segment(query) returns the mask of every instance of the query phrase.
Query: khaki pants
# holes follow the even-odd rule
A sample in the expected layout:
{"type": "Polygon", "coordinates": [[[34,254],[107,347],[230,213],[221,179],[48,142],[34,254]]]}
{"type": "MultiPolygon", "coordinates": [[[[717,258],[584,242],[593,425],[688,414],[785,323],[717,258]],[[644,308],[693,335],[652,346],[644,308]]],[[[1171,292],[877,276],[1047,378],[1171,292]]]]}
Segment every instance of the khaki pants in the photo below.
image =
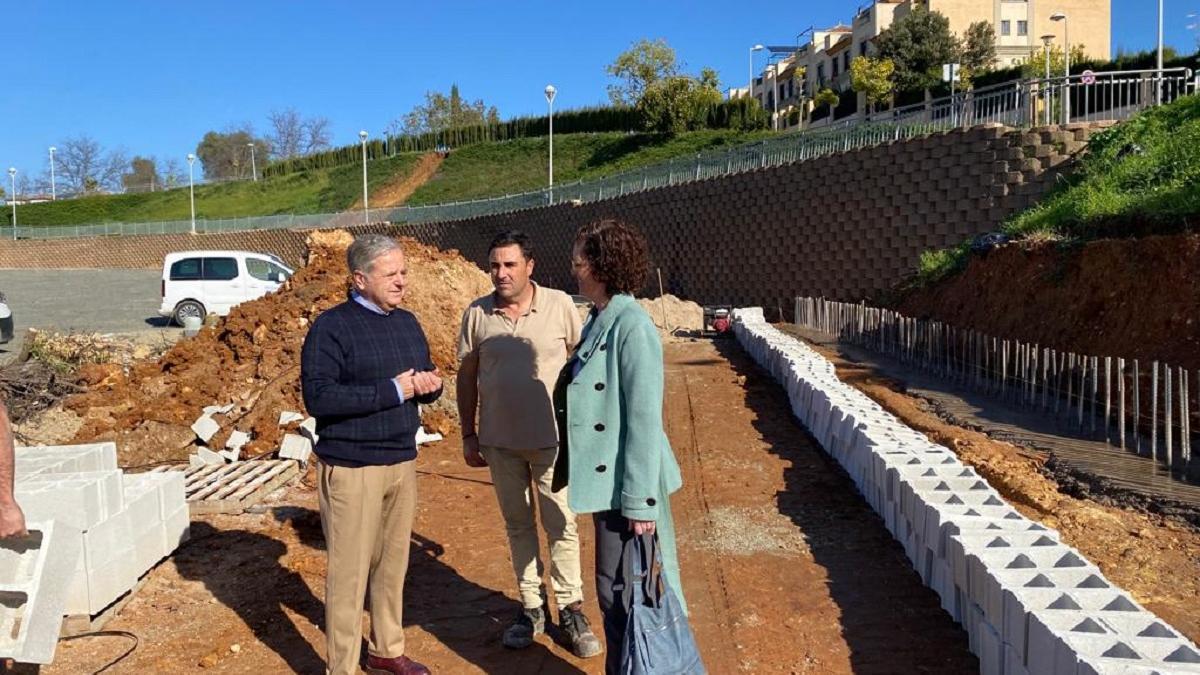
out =
{"type": "Polygon", "coordinates": [[[557,448],[519,450],[483,446],[481,452],[488,463],[500,508],[506,527],[514,569],[523,605],[528,609],[542,606],[542,567],[531,489],[531,484],[536,486],[538,507],[543,527],[549,541],[551,584],[559,609],[583,599],[580,565],[580,552],[575,515],[568,507],[566,488],[557,493],[550,491],[557,448]]]}
{"type": "Polygon", "coordinates": [[[341,675],[360,672],[363,603],[368,590],[371,629],[368,644],[369,654],[389,658],[403,655],[405,644],[402,622],[403,588],[408,565],[411,535],[417,495],[415,460],[393,465],[352,468],[320,464],[318,485],[321,519],[328,556],[326,599],[327,672],[341,675]]]}

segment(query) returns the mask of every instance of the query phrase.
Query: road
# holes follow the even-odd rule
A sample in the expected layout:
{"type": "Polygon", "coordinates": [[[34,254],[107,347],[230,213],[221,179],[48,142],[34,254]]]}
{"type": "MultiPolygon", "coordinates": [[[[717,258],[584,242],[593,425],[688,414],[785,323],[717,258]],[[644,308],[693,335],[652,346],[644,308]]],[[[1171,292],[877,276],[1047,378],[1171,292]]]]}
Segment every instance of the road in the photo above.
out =
{"type": "Polygon", "coordinates": [[[158,331],[174,336],[179,329],[165,327],[165,322],[157,314],[160,297],[160,272],[147,270],[38,269],[34,270],[0,270],[0,290],[6,295],[14,317],[15,336],[12,342],[0,346],[0,362],[4,362],[20,352],[25,331],[29,328],[50,329],[62,332],[128,333],[158,331]]]}

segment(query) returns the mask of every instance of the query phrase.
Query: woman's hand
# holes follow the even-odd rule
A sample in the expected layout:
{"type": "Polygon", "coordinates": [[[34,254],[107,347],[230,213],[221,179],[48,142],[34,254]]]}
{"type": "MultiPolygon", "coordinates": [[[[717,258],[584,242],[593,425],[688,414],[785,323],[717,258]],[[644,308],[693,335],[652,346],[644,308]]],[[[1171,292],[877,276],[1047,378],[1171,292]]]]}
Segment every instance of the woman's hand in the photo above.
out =
{"type": "Polygon", "coordinates": [[[628,519],[629,525],[629,529],[639,536],[646,534],[653,535],[656,530],[656,524],[654,520],[647,521],[628,519]]]}

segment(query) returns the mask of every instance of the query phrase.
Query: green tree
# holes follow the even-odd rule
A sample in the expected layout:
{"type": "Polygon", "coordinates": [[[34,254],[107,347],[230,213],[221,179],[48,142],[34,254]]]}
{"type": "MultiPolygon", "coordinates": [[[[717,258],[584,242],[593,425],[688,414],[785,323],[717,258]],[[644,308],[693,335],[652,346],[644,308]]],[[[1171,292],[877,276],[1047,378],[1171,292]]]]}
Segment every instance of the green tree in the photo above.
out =
{"type": "MultiPolygon", "coordinates": [[[[1046,69],[1046,50],[1042,48],[1035,51],[1022,67],[1025,77],[1039,79],[1045,77],[1046,69]]],[[[1052,45],[1049,50],[1050,56],[1050,72],[1052,77],[1062,77],[1065,72],[1065,59],[1063,49],[1058,45],[1052,45]]],[[[1081,44],[1071,46],[1071,63],[1080,63],[1086,59],[1085,46],[1081,44]]]]}
{"type": "Polygon", "coordinates": [[[860,56],[851,62],[851,85],[855,91],[864,94],[871,112],[875,111],[877,104],[887,101],[891,97],[893,86],[892,77],[895,67],[891,59],[860,56]]]}
{"type": "Polygon", "coordinates": [[[156,160],[152,157],[135,156],[131,161],[129,172],[122,175],[121,180],[125,192],[146,192],[158,189],[163,189],[163,182],[159,177],[156,164],[156,160]]]}
{"type": "Polygon", "coordinates": [[[456,84],[452,84],[448,95],[428,90],[425,94],[425,102],[414,106],[411,111],[392,123],[390,131],[394,133],[418,134],[443,131],[484,124],[491,121],[499,121],[498,112],[495,107],[488,108],[481,98],[472,102],[463,99],[456,84]]]}
{"type": "Polygon", "coordinates": [[[637,102],[636,108],[646,130],[670,133],[679,133],[706,128],[710,109],[723,101],[719,90],[705,84],[701,80],[687,76],[674,76],[653,83],[647,87],[637,102]]]}
{"type": "Polygon", "coordinates": [[[893,60],[895,71],[893,77],[897,90],[903,92],[921,91],[937,86],[941,79],[942,65],[956,61],[959,53],[959,43],[950,31],[948,18],[937,12],[931,12],[918,5],[908,14],[894,23],[877,38],[877,57],[893,60]]]}
{"type": "Polygon", "coordinates": [[[205,177],[209,179],[225,180],[232,179],[245,179],[251,176],[251,160],[249,144],[253,143],[262,156],[270,156],[270,142],[266,139],[255,137],[253,130],[248,124],[240,128],[231,128],[223,132],[211,131],[206,133],[197,147],[195,153],[202,163],[205,177]]]}
{"type": "Polygon", "coordinates": [[[605,68],[606,73],[623,82],[607,86],[611,102],[616,105],[636,105],[643,93],[654,83],[677,76],[679,68],[674,49],[669,46],[665,39],[660,38],[655,40],[643,39],[632,45],[630,49],[618,55],[614,61],[605,68]]]}
{"type": "Polygon", "coordinates": [[[818,106],[823,106],[827,105],[829,108],[829,116],[832,121],[835,109],[840,103],[840,97],[836,92],[829,88],[823,88],[814,98],[814,105],[818,106]]]}
{"type": "Polygon", "coordinates": [[[962,42],[959,63],[973,74],[980,74],[992,69],[996,58],[996,36],[994,28],[989,21],[981,21],[971,24],[968,28],[962,42]]]}

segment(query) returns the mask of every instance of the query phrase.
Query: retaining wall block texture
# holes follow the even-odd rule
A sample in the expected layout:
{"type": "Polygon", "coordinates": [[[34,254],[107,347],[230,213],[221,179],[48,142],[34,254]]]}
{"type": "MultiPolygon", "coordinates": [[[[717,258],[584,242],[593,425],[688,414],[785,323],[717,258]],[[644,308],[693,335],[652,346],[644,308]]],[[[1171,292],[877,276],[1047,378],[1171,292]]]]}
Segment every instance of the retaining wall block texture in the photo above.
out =
{"type": "MultiPolygon", "coordinates": [[[[486,246],[496,232],[517,226],[534,236],[538,254],[537,278],[547,285],[574,289],[569,266],[570,243],[578,226],[600,218],[616,217],[638,225],[649,239],[654,265],[662,270],[664,290],[705,303],[754,304],[780,313],[798,293],[854,301],[886,290],[915,270],[920,254],[927,249],[956,245],[965,239],[997,229],[1012,214],[1034,202],[1054,184],[1054,177],[1068,170],[1094,127],[1081,124],[1022,132],[993,125],[959,130],[847,152],[807,161],[627,195],[580,205],[564,204],[446,223],[352,226],[350,231],[403,234],[442,248],[454,248],[486,269],[486,246]]],[[[307,230],[262,230],[223,234],[120,236],[72,240],[0,241],[0,268],[159,268],[167,251],[204,249],[248,249],[275,253],[293,266],[301,263],[307,230]]],[[[647,290],[658,290],[653,274],[647,290]]]]}
{"type": "Polygon", "coordinates": [[[1074,675],[1089,673],[1167,673],[1200,672],[1200,649],[1105,578],[1101,570],[1059,539],[1058,533],[1022,516],[972,468],[962,464],[954,453],[907,426],[862,393],[838,380],[831,363],[796,339],[779,332],[765,321],[763,308],[737,309],[733,328],[741,345],[786,389],[794,414],[828,453],[838,460],[905,551],[923,582],[938,594],[943,608],[968,631],[970,647],[985,674],[1074,675]]]}
{"type": "Polygon", "coordinates": [[[53,660],[66,601],[67,587],[65,580],[69,578],[81,554],[81,534],[66,523],[31,521],[27,525],[30,535],[24,538],[0,540],[0,660],[10,659],[27,664],[47,664],[53,660]]]}
{"type": "MultiPolygon", "coordinates": [[[[95,615],[131,590],[141,576],[185,541],[190,521],[185,496],[183,471],[126,475],[117,467],[115,445],[111,442],[85,445],[17,448],[15,495],[30,520],[53,521],[56,526],[73,527],[71,535],[77,555],[66,567],[61,567],[49,581],[61,589],[64,599],[56,611],[72,615],[95,615]]],[[[0,591],[4,574],[0,569],[0,591]]]]}

